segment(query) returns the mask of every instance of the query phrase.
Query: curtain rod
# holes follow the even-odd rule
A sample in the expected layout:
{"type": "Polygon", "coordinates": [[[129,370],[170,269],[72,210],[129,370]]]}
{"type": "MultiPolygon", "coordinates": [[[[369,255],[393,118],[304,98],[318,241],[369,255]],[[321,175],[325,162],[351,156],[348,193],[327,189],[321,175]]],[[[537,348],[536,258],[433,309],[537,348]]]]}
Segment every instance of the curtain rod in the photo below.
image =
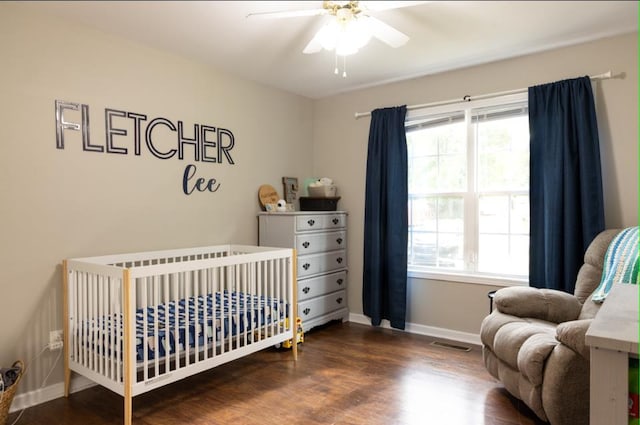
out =
{"type": "MultiPolygon", "coordinates": [[[[419,109],[429,107],[446,105],[463,102],[468,102],[472,100],[477,100],[501,96],[526,92],[529,88],[521,88],[512,90],[480,95],[472,97],[466,94],[462,99],[455,99],[430,103],[407,106],[407,110],[419,109]]],[[[603,80],[617,77],[617,75],[613,75],[611,71],[606,71],[608,72],[588,77],[592,80],[603,80]]],[[[355,112],[355,119],[371,115],[371,111],[367,112],[355,112]]]]}

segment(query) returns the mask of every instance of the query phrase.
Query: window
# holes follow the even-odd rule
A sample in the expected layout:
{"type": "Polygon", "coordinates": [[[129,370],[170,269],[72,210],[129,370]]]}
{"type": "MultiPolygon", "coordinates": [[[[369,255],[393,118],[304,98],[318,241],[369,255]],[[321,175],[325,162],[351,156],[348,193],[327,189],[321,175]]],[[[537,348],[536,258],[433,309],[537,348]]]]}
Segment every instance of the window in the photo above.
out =
{"type": "Polygon", "coordinates": [[[527,100],[525,93],[409,112],[406,123],[409,163],[409,224],[408,265],[410,270],[444,273],[514,278],[528,278],[529,216],[529,136],[527,100]]]}

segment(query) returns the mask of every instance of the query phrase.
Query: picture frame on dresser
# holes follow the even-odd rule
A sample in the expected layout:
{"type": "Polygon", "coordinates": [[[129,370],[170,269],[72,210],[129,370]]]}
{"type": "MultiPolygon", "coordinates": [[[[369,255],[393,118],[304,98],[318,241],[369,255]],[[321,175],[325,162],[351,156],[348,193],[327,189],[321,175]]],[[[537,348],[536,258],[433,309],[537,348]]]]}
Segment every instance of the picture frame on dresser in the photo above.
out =
{"type": "Polygon", "coordinates": [[[258,214],[259,226],[259,245],[271,247],[295,248],[297,253],[297,295],[298,313],[305,331],[334,320],[347,321],[349,312],[347,295],[348,275],[347,246],[347,211],[300,211],[275,214],[263,213],[258,214]]]}

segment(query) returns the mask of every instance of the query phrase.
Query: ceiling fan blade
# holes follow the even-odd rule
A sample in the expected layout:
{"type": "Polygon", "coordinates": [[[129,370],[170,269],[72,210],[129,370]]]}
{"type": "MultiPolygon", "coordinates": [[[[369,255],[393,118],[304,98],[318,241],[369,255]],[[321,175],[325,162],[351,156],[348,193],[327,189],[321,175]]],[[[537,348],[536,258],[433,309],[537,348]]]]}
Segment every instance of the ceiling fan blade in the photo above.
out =
{"type": "Polygon", "coordinates": [[[270,19],[296,17],[325,15],[327,13],[326,9],[321,8],[319,9],[315,9],[301,10],[291,11],[269,12],[264,12],[250,13],[246,15],[246,18],[270,19]]]}
{"type": "Polygon", "coordinates": [[[415,6],[432,2],[430,1],[360,1],[359,6],[365,11],[370,11],[374,12],[387,10],[408,7],[415,6]]]}
{"type": "Polygon", "coordinates": [[[304,55],[305,54],[311,54],[316,53],[322,50],[324,48],[323,47],[320,41],[320,37],[316,34],[303,50],[304,55]]]}
{"type": "Polygon", "coordinates": [[[371,16],[366,16],[359,19],[365,18],[373,36],[392,47],[396,48],[406,44],[409,39],[407,35],[399,31],[385,23],[371,16]]]}

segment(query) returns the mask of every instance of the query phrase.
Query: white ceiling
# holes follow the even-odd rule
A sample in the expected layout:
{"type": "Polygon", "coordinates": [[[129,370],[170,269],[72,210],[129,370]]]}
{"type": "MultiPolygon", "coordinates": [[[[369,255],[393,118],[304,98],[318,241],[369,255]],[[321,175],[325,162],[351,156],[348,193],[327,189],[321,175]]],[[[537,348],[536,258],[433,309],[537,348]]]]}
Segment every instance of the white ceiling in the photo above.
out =
{"type": "Polygon", "coordinates": [[[173,52],[251,80],[311,98],[319,98],[347,91],[526,54],[638,30],[638,1],[444,1],[422,2],[414,6],[371,13],[375,17],[410,36],[408,44],[395,49],[375,39],[353,56],[347,56],[347,78],[334,75],[335,55],[326,50],[309,56],[301,52],[328,16],[314,16],[273,19],[246,18],[248,13],[321,8],[322,1],[77,1],[21,2],[22,7],[26,7],[74,21],[148,45],[173,52]]]}

